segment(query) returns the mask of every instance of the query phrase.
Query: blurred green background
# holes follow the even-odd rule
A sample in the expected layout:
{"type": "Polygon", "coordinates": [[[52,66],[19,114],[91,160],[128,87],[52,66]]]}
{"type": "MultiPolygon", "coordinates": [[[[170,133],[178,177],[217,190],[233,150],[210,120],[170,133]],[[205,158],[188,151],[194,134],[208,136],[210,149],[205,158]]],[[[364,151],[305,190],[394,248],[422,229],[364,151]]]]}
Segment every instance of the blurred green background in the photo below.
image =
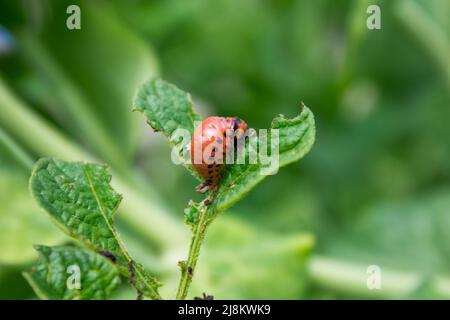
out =
{"type": "MultiPolygon", "coordinates": [[[[113,171],[113,186],[125,197],[116,219],[121,233],[132,254],[162,279],[164,296],[173,298],[179,271],[175,263],[187,255],[189,234],[183,223],[183,211],[189,199],[202,199],[194,190],[196,182],[183,168],[170,162],[170,149],[164,138],[152,132],[141,115],[130,112],[135,87],[155,74],[192,93],[197,111],[203,115],[239,116],[255,128],[266,128],[277,114],[296,115],[302,99],[315,113],[317,132],[316,144],[306,158],[270,177],[218,219],[205,240],[190,297],[205,292],[224,299],[243,298],[304,299],[393,298],[409,299],[450,298],[450,47],[450,2],[446,0],[396,0],[392,1],[200,0],[32,1],[2,0],[0,4],[0,299],[33,299],[37,298],[20,273],[36,260],[33,244],[55,245],[69,241],[29,197],[27,183],[31,166],[39,157],[50,156],[70,160],[90,160],[109,163],[113,171]],[[378,4],[381,9],[381,30],[366,29],[367,5],[378,4]],[[77,3],[81,9],[81,30],[66,29],[67,6],[77,3]],[[381,267],[381,290],[369,290],[366,285],[368,265],[381,267]]],[[[126,282],[114,298],[136,298],[126,282]]]]}

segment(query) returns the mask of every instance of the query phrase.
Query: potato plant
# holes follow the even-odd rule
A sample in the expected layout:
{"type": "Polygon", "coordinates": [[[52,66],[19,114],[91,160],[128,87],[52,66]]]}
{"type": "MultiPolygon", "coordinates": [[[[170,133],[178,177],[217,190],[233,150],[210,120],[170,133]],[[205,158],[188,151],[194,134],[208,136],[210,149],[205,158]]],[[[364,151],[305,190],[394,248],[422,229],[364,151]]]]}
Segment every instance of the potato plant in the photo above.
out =
{"type": "MultiPolygon", "coordinates": [[[[126,279],[137,292],[137,298],[162,299],[159,289],[162,284],[142,264],[135,260],[127,250],[115,225],[114,219],[115,213],[121,203],[122,197],[110,184],[112,178],[107,165],[76,161],[72,162],[50,158],[42,158],[34,166],[30,181],[30,191],[35,200],[49,215],[52,220],[62,231],[75,240],[76,244],[52,247],[40,245],[35,247],[39,254],[39,258],[35,265],[28,271],[23,274],[39,297],[50,299],[108,299],[118,287],[122,279],[126,279]],[[75,266],[76,279],[70,271],[70,266],[75,266]],[[72,280],[78,280],[74,288],[72,280]]],[[[256,165],[248,163],[228,165],[215,192],[206,195],[208,201],[195,202],[190,200],[185,211],[185,222],[193,233],[186,258],[180,257],[179,265],[181,272],[178,288],[175,296],[163,298],[186,299],[194,276],[200,251],[209,227],[215,219],[229,207],[240,199],[267,176],[261,173],[267,165],[257,161],[256,165]]],[[[201,119],[195,112],[189,95],[175,86],[160,79],[153,79],[142,85],[138,90],[133,103],[133,110],[141,112],[150,126],[167,137],[171,145],[176,148],[181,144],[180,139],[173,139],[173,133],[180,128],[192,133],[196,125],[201,119]]],[[[302,104],[298,115],[292,118],[287,118],[281,115],[273,119],[269,132],[277,128],[279,135],[279,166],[281,167],[301,159],[312,147],[315,137],[314,117],[311,111],[302,104]]],[[[185,164],[186,170],[199,180],[199,178],[191,164],[185,164]]],[[[156,220],[154,228],[161,228],[156,220]]]]}

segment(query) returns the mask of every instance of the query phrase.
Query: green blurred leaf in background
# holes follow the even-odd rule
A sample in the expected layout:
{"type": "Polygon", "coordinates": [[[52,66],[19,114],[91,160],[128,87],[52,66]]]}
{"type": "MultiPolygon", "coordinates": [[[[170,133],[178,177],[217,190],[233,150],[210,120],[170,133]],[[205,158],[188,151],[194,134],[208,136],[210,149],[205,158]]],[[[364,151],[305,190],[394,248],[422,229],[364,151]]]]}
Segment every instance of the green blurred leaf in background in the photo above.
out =
{"type": "MultiPolygon", "coordinates": [[[[278,289],[264,291],[257,283],[272,285],[269,275],[263,270],[253,277],[244,270],[278,251],[270,245],[306,234],[314,237],[316,243],[308,260],[281,259],[276,269],[284,275],[304,266],[307,272],[286,282],[285,298],[449,298],[448,284],[447,221],[450,173],[450,127],[446,121],[450,116],[450,19],[450,3],[446,0],[310,1],[300,0],[278,1],[177,0],[127,1],[6,0],[0,3],[0,24],[10,37],[11,51],[0,55],[0,206],[0,297],[35,298],[20,274],[34,258],[32,243],[59,244],[66,242],[26,197],[28,173],[35,159],[42,157],[103,162],[112,165],[114,187],[125,195],[117,225],[132,255],[160,274],[166,285],[161,293],[173,292],[178,276],[174,267],[188,237],[181,222],[187,199],[199,199],[193,190],[196,182],[180,167],[173,166],[166,142],[151,132],[138,115],[129,112],[135,87],[157,73],[182,88],[189,88],[200,116],[237,114],[257,128],[267,126],[274,114],[297,115],[299,99],[313,107],[318,135],[314,148],[301,164],[288,166],[241,201],[213,227],[206,245],[222,246],[217,256],[207,247],[198,271],[207,277],[192,285],[198,296],[208,287],[223,297],[248,297],[275,298],[283,295],[278,289]],[[238,223],[245,252],[252,252],[231,268],[226,284],[207,272],[209,263],[225,264],[236,251],[226,245],[230,231],[238,223]],[[82,30],[70,33],[65,27],[66,9],[69,4],[79,4],[82,10],[82,30]],[[384,270],[383,291],[366,289],[367,266],[376,263],[384,270]],[[382,14],[382,30],[372,31],[366,29],[367,4],[379,4],[382,14]],[[265,244],[244,236],[247,232],[263,235],[265,244]]],[[[120,289],[119,297],[135,298],[134,292],[120,289]]]]}

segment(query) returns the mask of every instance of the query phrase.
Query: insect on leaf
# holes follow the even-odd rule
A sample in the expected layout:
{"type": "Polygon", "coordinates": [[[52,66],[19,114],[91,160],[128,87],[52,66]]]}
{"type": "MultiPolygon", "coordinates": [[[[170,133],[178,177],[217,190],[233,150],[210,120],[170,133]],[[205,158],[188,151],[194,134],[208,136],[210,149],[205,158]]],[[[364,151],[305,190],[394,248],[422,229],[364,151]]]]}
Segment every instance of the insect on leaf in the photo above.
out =
{"type": "MultiPolygon", "coordinates": [[[[303,106],[299,115],[290,119],[283,116],[276,117],[272,122],[269,133],[274,129],[278,130],[279,140],[279,168],[283,167],[300,159],[309,152],[313,145],[315,140],[315,126],[313,113],[305,106],[303,106]]],[[[248,163],[244,164],[236,164],[229,166],[223,177],[215,200],[215,204],[219,213],[236,202],[260,182],[268,176],[265,172],[268,165],[259,161],[255,164],[248,163]]]]}
{"type": "MultiPolygon", "coordinates": [[[[199,116],[193,112],[193,105],[188,94],[174,86],[160,79],[147,81],[138,91],[135,97],[134,104],[135,109],[142,112],[147,118],[148,123],[156,130],[162,132],[165,136],[170,138],[172,133],[177,129],[184,129],[192,134],[195,127],[195,123],[200,120],[199,116]]],[[[279,168],[298,160],[308,153],[314,143],[315,137],[315,126],[313,113],[306,106],[302,105],[300,112],[296,117],[290,119],[280,115],[274,119],[269,130],[269,137],[274,129],[278,130],[279,142],[279,168]]],[[[228,165],[222,176],[213,205],[216,210],[212,210],[216,214],[224,210],[240,199],[267,176],[263,173],[267,170],[267,165],[259,161],[253,164],[249,163],[228,165]]],[[[195,177],[200,178],[190,163],[187,168],[195,177]]],[[[192,214],[186,217],[191,224],[192,214]]],[[[192,213],[192,205],[187,212],[192,213]]],[[[248,145],[245,150],[248,151],[248,145]]]]}

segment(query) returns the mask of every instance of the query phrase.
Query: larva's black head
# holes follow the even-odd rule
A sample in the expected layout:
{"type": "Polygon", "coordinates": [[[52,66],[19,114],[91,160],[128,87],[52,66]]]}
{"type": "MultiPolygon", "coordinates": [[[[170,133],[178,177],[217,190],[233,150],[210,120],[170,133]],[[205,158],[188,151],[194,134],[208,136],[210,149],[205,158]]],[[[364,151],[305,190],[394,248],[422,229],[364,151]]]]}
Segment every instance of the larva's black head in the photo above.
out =
{"type": "Polygon", "coordinates": [[[237,117],[228,117],[227,120],[227,128],[232,131],[232,133],[236,139],[241,139],[244,135],[248,128],[246,122],[237,117]]]}
{"type": "Polygon", "coordinates": [[[244,132],[248,129],[246,122],[237,117],[232,117],[234,118],[231,118],[230,128],[235,131],[239,130],[243,130],[241,131],[244,132]]]}
{"type": "Polygon", "coordinates": [[[242,122],[243,121],[239,118],[235,117],[233,120],[233,130],[237,130],[239,127],[239,126],[242,122]]]}

